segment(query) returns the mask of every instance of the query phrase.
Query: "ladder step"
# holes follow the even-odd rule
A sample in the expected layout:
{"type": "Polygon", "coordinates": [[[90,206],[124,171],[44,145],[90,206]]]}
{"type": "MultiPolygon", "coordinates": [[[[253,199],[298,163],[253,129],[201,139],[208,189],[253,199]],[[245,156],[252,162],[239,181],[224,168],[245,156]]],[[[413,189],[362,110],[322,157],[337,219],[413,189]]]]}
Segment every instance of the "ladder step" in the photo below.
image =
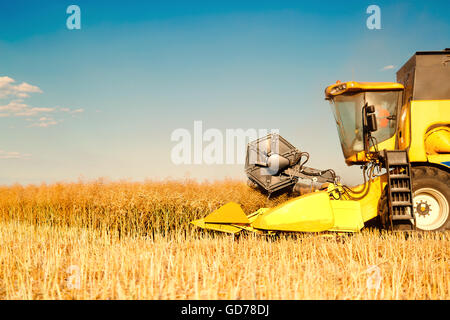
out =
{"type": "Polygon", "coordinates": [[[394,220],[410,220],[414,218],[410,215],[393,215],[392,218],[394,220]]]}
{"type": "Polygon", "coordinates": [[[404,206],[412,206],[413,204],[411,202],[407,201],[393,201],[392,204],[393,208],[395,206],[403,207],[404,206]]]}
{"type": "Polygon", "coordinates": [[[409,175],[403,174],[390,174],[390,178],[393,179],[409,179],[410,177],[409,175]]]}
{"type": "Polygon", "coordinates": [[[410,190],[410,188],[406,188],[406,187],[404,188],[391,188],[391,192],[409,192],[410,190]]]}
{"type": "Polygon", "coordinates": [[[386,156],[388,161],[391,166],[398,165],[408,165],[408,160],[406,152],[402,151],[390,151],[386,153],[386,156]]]}
{"type": "Polygon", "coordinates": [[[389,194],[388,203],[389,203],[391,223],[395,224],[397,229],[407,230],[414,229],[414,224],[410,221],[414,221],[414,209],[412,201],[412,195],[411,168],[408,157],[407,151],[404,150],[400,151],[385,151],[385,163],[384,163],[387,173],[389,188],[388,186],[389,194]]]}
{"type": "Polygon", "coordinates": [[[410,223],[410,221],[405,222],[407,223],[394,223],[395,226],[396,224],[397,229],[393,231],[395,232],[412,231],[414,230],[414,225],[410,223]]]}

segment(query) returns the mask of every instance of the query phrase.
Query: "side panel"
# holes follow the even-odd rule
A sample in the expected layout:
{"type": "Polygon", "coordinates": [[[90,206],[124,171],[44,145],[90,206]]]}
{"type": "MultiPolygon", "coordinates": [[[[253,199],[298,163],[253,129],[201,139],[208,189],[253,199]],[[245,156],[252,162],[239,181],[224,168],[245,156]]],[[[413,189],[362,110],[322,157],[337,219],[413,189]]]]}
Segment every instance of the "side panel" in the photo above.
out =
{"type": "MultiPolygon", "coordinates": [[[[370,187],[370,192],[362,199],[358,201],[360,204],[361,210],[361,214],[364,222],[370,220],[378,215],[378,204],[385,187],[387,183],[387,175],[385,174],[378,177],[373,180],[370,187]]],[[[359,190],[362,187],[355,187],[351,189],[359,190]]]]}
{"type": "Polygon", "coordinates": [[[427,155],[433,155],[450,154],[450,126],[440,126],[436,128],[431,130],[430,130],[425,138],[425,147],[427,155]]]}
{"type": "MultiPolygon", "coordinates": [[[[366,158],[364,150],[346,159],[345,160],[347,165],[350,166],[356,164],[365,163],[369,161],[366,158]]],[[[388,139],[378,144],[377,145],[378,150],[395,150],[397,136],[395,133],[395,135],[388,139]]],[[[375,151],[375,148],[372,146],[369,151],[375,151]]]]}
{"type": "MultiPolygon", "coordinates": [[[[263,230],[297,232],[315,232],[330,231],[357,232],[363,228],[364,224],[363,209],[360,207],[362,202],[349,200],[331,200],[328,191],[320,191],[301,196],[288,201],[274,208],[265,210],[252,221],[251,225],[254,229],[263,230]]],[[[374,187],[375,193],[370,196],[364,203],[370,203],[372,209],[369,213],[365,208],[366,216],[372,217],[377,215],[377,209],[378,201],[377,190],[380,188],[374,187]]],[[[378,182],[374,184],[378,185],[378,182]]]]}
{"type": "Polygon", "coordinates": [[[334,226],[334,217],[328,192],[322,191],[308,194],[292,199],[266,211],[255,219],[252,225],[255,228],[265,230],[290,231],[293,232],[319,232],[327,230],[334,226]]]}
{"type": "Polygon", "coordinates": [[[359,231],[364,227],[364,223],[361,214],[361,210],[360,203],[357,201],[334,200],[330,202],[334,216],[334,226],[329,231],[355,232],[359,231]]]}
{"type": "Polygon", "coordinates": [[[446,100],[450,99],[450,51],[448,52],[444,52],[440,54],[422,54],[416,55],[416,62],[415,79],[413,97],[414,100],[428,100],[432,99],[439,100],[446,100]]]}
{"type": "Polygon", "coordinates": [[[409,154],[409,158],[411,162],[427,162],[429,159],[429,155],[427,155],[425,148],[425,138],[427,131],[439,125],[450,125],[450,100],[425,100],[421,101],[411,101],[411,140],[409,154]]]}
{"type": "Polygon", "coordinates": [[[410,146],[411,138],[411,112],[410,103],[408,102],[402,106],[399,113],[398,128],[397,137],[398,135],[397,146],[398,150],[406,150],[410,146]]]}
{"type": "Polygon", "coordinates": [[[428,158],[430,163],[434,163],[439,165],[447,167],[447,168],[450,172],[450,154],[444,154],[440,155],[430,155],[428,158]]]}
{"type": "Polygon", "coordinates": [[[450,99],[450,70],[450,51],[423,52],[418,52],[407,61],[397,73],[397,82],[403,84],[405,88],[404,104],[411,100],[446,100],[450,99]]]}

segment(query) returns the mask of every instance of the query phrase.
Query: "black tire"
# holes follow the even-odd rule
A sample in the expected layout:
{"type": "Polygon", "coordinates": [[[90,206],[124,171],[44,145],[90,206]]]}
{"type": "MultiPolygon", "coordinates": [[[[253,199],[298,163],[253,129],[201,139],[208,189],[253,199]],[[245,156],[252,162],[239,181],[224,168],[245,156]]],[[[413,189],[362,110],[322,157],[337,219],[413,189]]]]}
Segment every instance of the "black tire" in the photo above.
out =
{"type": "Polygon", "coordinates": [[[450,229],[450,174],[447,172],[438,168],[429,166],[412,167],[412,179],[413,195],[414,211],[416,222],[416,227],[418,230],[429,231],[442,231],[450,229]],[[439,213],[431,213],[433,206],[426,201],[430,198],[430,202],[434,203],[433,200],[439,205],[434,207],[435,212],[437,208],[439,213]],[[430,223],[428,224],[424,223],[425,219],[429,219],[430,223]],[[437,215],[435,219],[431,218],[437,215]]]}
{"type": "Polygon", "coordinates": [[[387,191],[387,187],[386,186],[379,200],[378,207],[378,214],[377,218],[378,218],[376,222],[378,223],[380,228],[387,229],[391,229],[390,219],[388,205],[387,191]]]}

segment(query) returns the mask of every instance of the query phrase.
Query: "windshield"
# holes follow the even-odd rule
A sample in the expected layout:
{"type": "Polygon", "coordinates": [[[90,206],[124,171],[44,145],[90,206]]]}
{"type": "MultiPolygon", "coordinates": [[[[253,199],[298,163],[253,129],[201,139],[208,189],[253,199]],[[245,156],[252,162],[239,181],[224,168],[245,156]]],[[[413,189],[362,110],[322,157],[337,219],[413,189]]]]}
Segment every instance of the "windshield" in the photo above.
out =
{"type": "Polygon", "coordinates": [[[396,130],[396,123],[398,103],[401,96],[401,91],[379,91],[377,92],[363,92],[351,94],[345,94],[337,96],[330,102],[334,105],[333,110],[337,125],[342,148],[345,159],[364,150],[362,120],[362,109],[366,102],[375,107],[375,112],[377,119],[378,130],[371,134],[376,139],[376,143],[380,143],[392,137],[396,130]]]}

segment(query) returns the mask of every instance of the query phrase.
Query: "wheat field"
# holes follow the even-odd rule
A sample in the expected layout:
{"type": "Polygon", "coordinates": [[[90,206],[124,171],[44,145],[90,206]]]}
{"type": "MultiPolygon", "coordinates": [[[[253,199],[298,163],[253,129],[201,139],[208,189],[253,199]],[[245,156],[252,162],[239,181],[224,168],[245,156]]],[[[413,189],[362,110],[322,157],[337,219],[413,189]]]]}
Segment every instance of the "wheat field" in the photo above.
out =
{"type": "Polygon", "coordinates": [[[415,233],[407,238],[402,234],[368,230],[352,235],[318,234],[284,235],[268,238],[247,233],[236,239],[229,235],[206,232],[194,228],[187,222],[204,216],[226,202],[235,201],[241,204],[245,212],[249,213],[262,206],[270,207],[287,199],[287,194],[271,200],[238,181],[226,181],[198,183],[191,181],[173,181],[136,183],[100,180],[93,182],[64,183],[48,185],[0,187],[0,299],[450,299],[449,259],[450,255],[450,233],[415,233]]]}

